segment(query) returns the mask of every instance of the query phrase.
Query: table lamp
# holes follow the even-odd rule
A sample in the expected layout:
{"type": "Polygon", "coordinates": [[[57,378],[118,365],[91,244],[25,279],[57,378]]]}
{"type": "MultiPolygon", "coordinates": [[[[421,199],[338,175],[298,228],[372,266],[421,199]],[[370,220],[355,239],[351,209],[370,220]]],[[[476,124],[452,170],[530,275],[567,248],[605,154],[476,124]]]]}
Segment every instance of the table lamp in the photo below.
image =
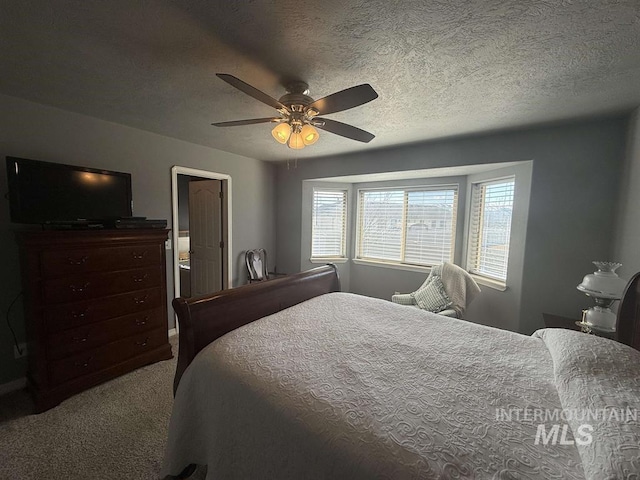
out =
{"type": "Polygon", "coordinates": [[[593,273],[586,275],[581,283],[577,286],[578,290],[593,298],[595,305],[584,312],[581,324],[591,329],[606,332],[615,332],[616,328],[616,315],[610,308],[615,301],[621,299],[624,289],[626,285],[626,281],[620,278],[614,271],[622,265],[620,263],[614,262],[594,261],[593,264],[599,269],[593,273]]]}

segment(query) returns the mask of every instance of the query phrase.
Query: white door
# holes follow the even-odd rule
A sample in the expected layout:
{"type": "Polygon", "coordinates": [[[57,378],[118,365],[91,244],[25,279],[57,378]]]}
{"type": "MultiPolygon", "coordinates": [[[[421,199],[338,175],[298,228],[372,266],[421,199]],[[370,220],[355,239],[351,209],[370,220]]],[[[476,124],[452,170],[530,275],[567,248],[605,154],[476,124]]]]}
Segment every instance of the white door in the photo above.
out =
{"type": "Polygon", "coordinates": [[[191,295],[196,296],[208,294],[221,290],[223,274],[222,267],[222,201],[221,197],[222,187],[220,180],[201,180],[189,182],[189,218],[191,295]]]}

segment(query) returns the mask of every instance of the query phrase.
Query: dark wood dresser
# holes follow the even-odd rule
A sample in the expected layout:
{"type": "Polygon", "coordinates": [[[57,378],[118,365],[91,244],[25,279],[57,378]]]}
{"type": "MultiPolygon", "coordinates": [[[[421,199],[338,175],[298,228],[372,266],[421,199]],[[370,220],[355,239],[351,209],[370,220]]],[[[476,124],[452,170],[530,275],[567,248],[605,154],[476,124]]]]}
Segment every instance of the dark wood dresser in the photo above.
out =
{"type": "Polygon", "coordinates": [[[21,253],[25,312],[29,353],[29,384],[38,413],[50,408],[76,393],[147,364],[173,357],[168,340],[165,247],[168,229],[121,229],[117,230],[97,230],[21,232],[17,235],[21,253]]]}

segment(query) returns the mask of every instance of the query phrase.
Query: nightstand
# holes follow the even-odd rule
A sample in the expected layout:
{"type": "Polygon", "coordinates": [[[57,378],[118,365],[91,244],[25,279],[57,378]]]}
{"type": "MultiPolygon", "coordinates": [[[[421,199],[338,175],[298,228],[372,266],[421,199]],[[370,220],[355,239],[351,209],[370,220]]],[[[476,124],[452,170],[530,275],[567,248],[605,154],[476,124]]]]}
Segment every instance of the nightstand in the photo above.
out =
{"type": "Polygon", "coordinates": [[[548,313],[542,313],[543,316],[545,328],[562,328],[580,331],[581,329],[576,323],[579,319],[570,318],[562,316],[552,314],[548,313]]]}
{"type": "Polygon", "coordinates": [[[578,319],[561,316],[547,313],[542,313],[543,316],[545,328],[563,328],[578,331],[603,337],[616,340],[616,332],[605,332],[597,330],[593,330],[589,329],[588,331],[583,330],[578,323],[578,319]]]}

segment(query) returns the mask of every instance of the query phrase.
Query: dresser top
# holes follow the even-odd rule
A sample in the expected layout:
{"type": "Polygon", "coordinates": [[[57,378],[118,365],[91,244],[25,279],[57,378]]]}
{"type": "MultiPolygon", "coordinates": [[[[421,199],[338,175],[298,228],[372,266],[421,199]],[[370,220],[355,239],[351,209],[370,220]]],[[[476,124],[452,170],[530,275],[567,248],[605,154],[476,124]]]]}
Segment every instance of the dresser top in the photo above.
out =
{"type": "Polygon", "coordinates": [[[138,228],[124,228],[122,229],[71,230],[16,231],[15,234],[18,241],[22,246],[33,246],[41,247],[49,245],[53,246],[83,244],[101,243],[105,242],[114,243],[124,242],[123,243],[142,241],[165,241],[168,237],[169,229],[161,228],[140,229],[138,228]]]}

